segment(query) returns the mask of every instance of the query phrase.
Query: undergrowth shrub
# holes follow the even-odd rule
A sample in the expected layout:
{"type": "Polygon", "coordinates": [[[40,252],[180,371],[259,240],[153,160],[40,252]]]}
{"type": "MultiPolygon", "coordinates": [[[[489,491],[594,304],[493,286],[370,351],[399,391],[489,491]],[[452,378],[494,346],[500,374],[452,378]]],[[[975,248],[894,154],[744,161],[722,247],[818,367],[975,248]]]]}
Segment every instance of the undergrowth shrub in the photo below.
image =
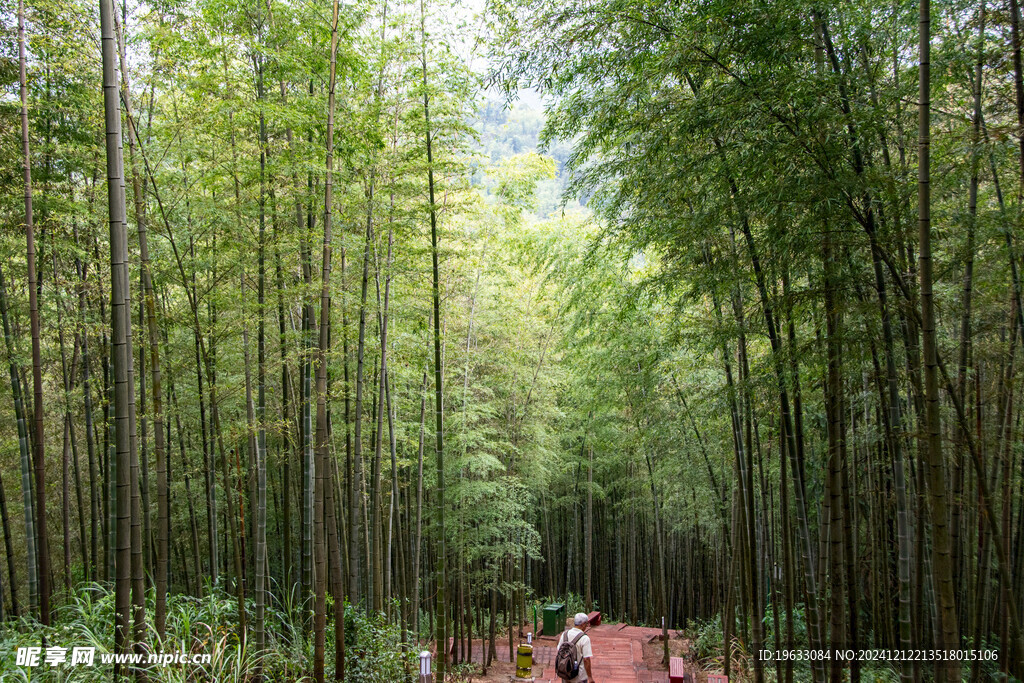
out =
{"type": "MultiPolygon", "coordinates": [[[[302,681],[307,659],[297,611],[272,601],[266,611],[267,633],[266,651],[258,656],[250,643],[243,644],[237,636],[237,599],[220,586],[207,585],[204,596],[169,595],[167,605],[166,635],[162,644],[158,644],[152,620],[155,607],[153,590],[147,593],[147,624],[146,653],[211,654],[209,664],[144,665],[148,678],[155,683],[189,683],[203,681],[217,681],[221,683],[243,683],[261,662],[269,680],[302,681]]],[[[52,625],[47,627],[33,618],[25,616],[0,623],[0,681],[110,681],[114,666],[102,663],[102,655],[114,652],[114,590],[110,587],[91,582],[79,586],[66,604],[56,608],[52,625]],[[16,654],[20,647],[41,647],[40,665],[32,668],[16,666],[16,654]],[[95,647],[94,665],[70,665],[73,647],[95,647]],[[50,667],[44,663],[46,647],[67,648],[66,663],[50,667]]]]}
{"type": "MultiPolygon", "coordinates": [[[[384,613],[377,612],[367,616],[364,611],[345,602],[346,681],[350,683],[394,683],[413,682],[418,672],[418,651],[404,641],[402,629],[399,625],[388,622],[384,613]]],[[[333,644],[333,626],[329,626],[328,642],[333,644]]]]}

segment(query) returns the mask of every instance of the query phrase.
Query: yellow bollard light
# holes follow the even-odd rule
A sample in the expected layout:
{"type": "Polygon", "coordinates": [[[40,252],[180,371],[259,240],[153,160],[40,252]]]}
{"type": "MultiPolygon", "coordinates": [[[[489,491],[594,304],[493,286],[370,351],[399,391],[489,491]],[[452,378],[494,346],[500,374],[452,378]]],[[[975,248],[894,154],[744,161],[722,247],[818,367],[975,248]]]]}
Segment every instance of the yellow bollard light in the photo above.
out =
{"type": "Polygon", "coordinates": [[[517,651],[516,678],[522,680],[533,680],[532,676],[533,658],[532,634],[527,634],[527,642],[519,645],[517,651]]]}

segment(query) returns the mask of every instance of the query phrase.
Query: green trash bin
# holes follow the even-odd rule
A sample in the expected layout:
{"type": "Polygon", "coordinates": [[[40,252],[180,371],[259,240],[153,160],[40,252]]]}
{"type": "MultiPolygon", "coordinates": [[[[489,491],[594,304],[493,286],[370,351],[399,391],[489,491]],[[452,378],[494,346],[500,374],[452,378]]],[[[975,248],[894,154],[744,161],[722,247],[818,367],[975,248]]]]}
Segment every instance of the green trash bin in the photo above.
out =
{"type": "Polygon", "coordinates": [[[548,636],[555,635],[564,630],[566,618],[565,605],[561,603],[554,603],[545,606],[543,609],[543,633],[548,636]]]}

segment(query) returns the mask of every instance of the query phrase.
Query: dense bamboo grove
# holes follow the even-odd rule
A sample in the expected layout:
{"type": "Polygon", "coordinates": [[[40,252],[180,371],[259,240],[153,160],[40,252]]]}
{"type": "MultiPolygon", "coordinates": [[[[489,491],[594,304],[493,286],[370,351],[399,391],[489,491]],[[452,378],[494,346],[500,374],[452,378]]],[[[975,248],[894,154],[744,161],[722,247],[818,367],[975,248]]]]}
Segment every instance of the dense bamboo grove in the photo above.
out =
{"type": "MultiPolygon", "coordinates": [[[[0,232],[0,297],[7,371],[0,396],[0,634],[4,648],[58,641],[72,626],[109,651],[146,653],[176,642],[233,653],[210,676],[219,680],[398,680],[413,676],[415,653],[434,642],[436,672],[464,668],[483,647],[485,666],[532,628],[535,607],[555,599],[629,623],[682,629],[728,673],[753,680],[980,679],[1024,675],[1024,478],[1018,357],[1024,336],[1019,245],[1024,208],[1024,85],[1018,0],[858,4],[503,0],[474,8],[419,2],[230,3],[216,0],[123,4],[21,0],[3,5],[0,232]],[[761,649],[997,650],[997,661],[761,661],[761,649]]],[[[123,664],[96,679],[171,675],[123,664]]],[[[18,670],[5,650],[0,673],[18,670]]]]}

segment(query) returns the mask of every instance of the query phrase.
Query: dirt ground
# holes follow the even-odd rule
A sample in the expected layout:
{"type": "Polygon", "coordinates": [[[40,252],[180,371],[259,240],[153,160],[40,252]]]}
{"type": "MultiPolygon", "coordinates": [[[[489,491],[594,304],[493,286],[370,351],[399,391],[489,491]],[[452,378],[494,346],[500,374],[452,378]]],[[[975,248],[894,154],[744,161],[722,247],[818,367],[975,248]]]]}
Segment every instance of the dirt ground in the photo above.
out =
{"type": "MultiPolygon", "coordinates": [[[[494,661],[488,671],[487,677],[479,674],[479,665],[477,665],[476,673],[471,674],[469,678],[465,678],[459,679],[460,683],[508,683],[515,672],[515,668],[510,662],[504,662],[494,661]]],[[[535,667],[534,670],[535,675],[540,675],[541,672],[540,667],[535,667]]]]}
{"type": "MultiPolygon", "coordinates": [[[[643,660],[647,667],[651,671],[666,671],[668,667],[662,664],[663,654],[663,644],[660,638],[650,641],[643,644],[643,660]]],[[[670,638],[669,643],[669,647],[670,657],[681,657],[687,660],[690,642],[681,638],[670,638]]]]}
{"type": "Polygon", "coordinates": [[[467,680],[480,683],[489,682],[498,682],[507,683],[510,676],[515,673],[515,668],[511,663],[494,661],[489,669],[487,677],[479,674],[472,676],[467,680]]]}
{"type": "MultiPolygon", "coordinates": [[[[691,656],[691,640],[678,637],[669,639],[669,657],[679,657],[685,660],[686,671],[693,674],[695,681],[701,682],[706,681],[706,674],[691,656]]],[[[650,671],[667,671],[668,667],[662,664],[664,651],[662,639],[658,637],[648,642],[643,643],[643,659],[645,664],[650,671]]]]}

